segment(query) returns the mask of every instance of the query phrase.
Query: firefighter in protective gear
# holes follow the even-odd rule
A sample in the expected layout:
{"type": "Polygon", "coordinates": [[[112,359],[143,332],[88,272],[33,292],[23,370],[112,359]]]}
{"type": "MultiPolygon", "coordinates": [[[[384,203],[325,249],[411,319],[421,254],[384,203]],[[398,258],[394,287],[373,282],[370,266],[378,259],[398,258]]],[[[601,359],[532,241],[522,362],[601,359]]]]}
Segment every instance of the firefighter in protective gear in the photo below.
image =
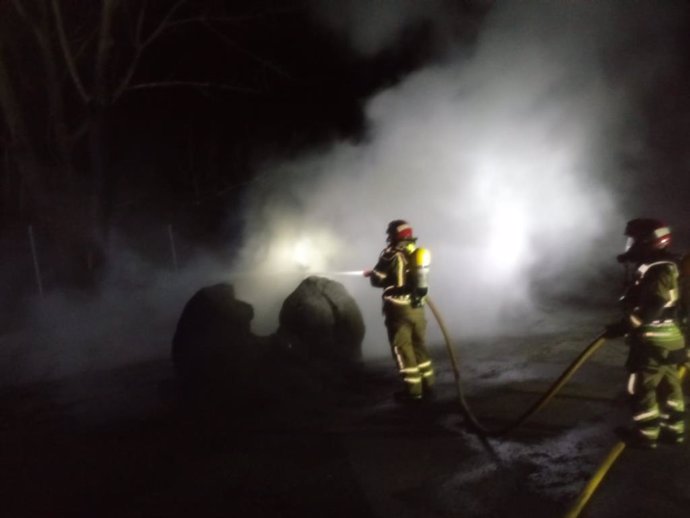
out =
{"type": "Polygon", "coordinates": [[[671,240],[670,228],[658,220],[642,218],[629,221],[625,231],[628,241],[625,253],[618,256],[619,263],[632,263],[635,268],[634,275],[620,300],[624,315],[622,320],[608,327],[606,337],[626,336],[629,352],[626,366],[629,372],[628,391],[632,394],[633,426],[626,437],[631,444],[647,448],[655,448],[658,440],[678,444],[684,441],[684,414],[685,406],[678,368],[687,358],[684,340],[677,321],[677,307],[679,298],[678,271],[675,258],[668,250],[671,240]]]}
{"type": "Polygon", "coordinates": [[[373,270],[364,271],[364,275],[369,278],[372,286],[382,288],[383,310],[389,342],[404,385],[404,390],[396,394],[396,398],[404,402],[415,402],[431,396],[435,377],[431,358],[427,350],[426,341],[426,322],[424,305],[428,290],[427,278],[431,254],[425,249],[417,247],[412,227],[405,220],[393,220],[386,229],[388,246],[381,252],[377,263],[373,270]]]}

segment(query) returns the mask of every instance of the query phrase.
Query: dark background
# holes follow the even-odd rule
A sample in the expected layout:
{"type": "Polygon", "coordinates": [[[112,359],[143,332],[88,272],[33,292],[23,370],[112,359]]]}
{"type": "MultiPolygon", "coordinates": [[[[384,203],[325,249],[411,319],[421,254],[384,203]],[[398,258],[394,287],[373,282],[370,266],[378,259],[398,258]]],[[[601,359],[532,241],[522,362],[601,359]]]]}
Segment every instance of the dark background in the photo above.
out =
{"type": "MultiPolygon", "coordinates": [[[[337,136],[357,137],[364,130],[360,104],[373,91],[391,83],[419,63],[429,44],[423,26],[411,27],[403,37],[401,46],[367,59],[355,55],[343,40],[313,20],[308,3],[217,1],[174,2],[158,1],[146,4],[144,28],[152,32],[166,14],[179,4],[171,18],[174,23],[155,38],[142,54],[128,88],[120,98],[104,100],[107,125],[103,138],[114,208],[119,215],[138,210],[164,214],[195,206],[200,218],[214,228],[227,216],[228,200],[234,201],[244,182],[252,179],[257,164],[268,154],[289,155],[337,136]]],[[[63,100],[68,124],[76,125],[90,118],[91,106],[81,106],[70,81],[51,18],[44,32],[55,52],[59,91],[49,93],[31,24],[52,16],[40,1],[4,2],[4,45],[10,85],[14,87],[40,167],[51,168],[57,176],[64,164],[55,160],[54,139],[45,135],[52,131],[47,115],[48,97],[57,93],[63,100]],[[29,19],[21,19],[13,3],[22,5],[29,19]]],[[[98,20],[98,2],[61,2],[63,19],[72,46],[85,45],[85,49],[76,63],[88,90],[90,79],[95,37],[98,20]]],[[[105,80],[108,89],[118,82],[135,51],[130,38],[141,2],[115,2],[111,52],[105,80]]],[[[45,220],[32,192],[23,191],[7,178],[16,171],[6,170],[3,229],[20,219],[25,223],[45,220]]],[[[82,177],[91,177],[88,135],[74,138],[69,160],[82,177]]],[[[11,131],[5,125],[5,165],[14,158],[11,131]]],[[[62,193],[51,191],[49,205],[55,204],[62,193]]]]}

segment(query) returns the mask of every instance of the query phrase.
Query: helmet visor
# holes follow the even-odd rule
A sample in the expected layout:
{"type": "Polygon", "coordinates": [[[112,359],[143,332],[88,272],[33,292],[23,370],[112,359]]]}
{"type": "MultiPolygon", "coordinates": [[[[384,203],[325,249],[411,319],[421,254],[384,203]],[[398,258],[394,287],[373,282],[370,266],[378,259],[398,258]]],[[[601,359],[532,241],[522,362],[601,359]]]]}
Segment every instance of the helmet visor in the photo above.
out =
{"type": "Polygon", "coordinates": [[[625,250],[623,251],[627,252],[631,249],[635,242],[635,239],[632,237],[627,237],[627,239],[625,245],[625,250]]]}

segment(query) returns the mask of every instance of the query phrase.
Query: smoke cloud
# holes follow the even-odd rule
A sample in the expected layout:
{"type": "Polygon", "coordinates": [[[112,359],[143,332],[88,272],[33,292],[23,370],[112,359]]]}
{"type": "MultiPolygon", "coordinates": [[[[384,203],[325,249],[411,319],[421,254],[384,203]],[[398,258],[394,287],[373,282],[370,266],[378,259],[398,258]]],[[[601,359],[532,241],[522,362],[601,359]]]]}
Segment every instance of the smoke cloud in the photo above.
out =
{"type": "MultiPolygon", "coordinates": [[[[431,63],[366,101],[367,132],[358,142],[336,142],[298,158],[264,165],[264,179],[248,197],[247,243],[239,267],[269,272],[295,268],[332,272],[373,267],[384,241],[387,222],[399,218],[410,220],[421,244],[432,252],[431,295],[459,335],[495,334],[531,330],[553,310],[544,303],[577,295],[608,300],[619,286],[612,259],[623,245],[622,229],[627,219],[659,207],[638,204],[632,199],[639,179],[631,175],[630,160],[653,160],[644,140],[644,115],[638,103],[652,87],[654,75],[674,67],[670,58],[658,62],[656,56],[670,43],[664,32],[673,30],[679,4],[656,16],[651,28],[644,23],[653,4],[637,1],[633,9],[623,10],[619,2],[496,2],[473,45],[448,45],[431,63]],[[315,262],[307,265],[302,251],[307,242],[315,262]],[[632,60],[642,77],[624,68],[632,60]]],[[[321,3],[319,14],[345,35],[359,52],[374,52],[395,42],[395,37],[413,20],[441,20],[440,3],[396,2],[396,17],[384,1],[371,16],[360,15],[371,3],[349,1],[338,17],[321,3]]],[[[342,281],[365,309],[368,353],[386,352],[378,295],[364,279],[333,277],[342,281]]],[[[271,315],[269,299],[277,300],[285,294],[248,281],[238,283],[238,293],[257,306],[258,314],[271,315]]]]}
{"type": "MultiPolygon", "coordinates": [[[[531,1],[471,2],[488,8],[483,16],[463,14],[455,2],[381,1],[350,0],[337,2],[313,1],[314,16],[363,56],[374,56],[399,44],[407,29],[423,24],[434,32],[434,57],[390,88],[374,93],[363,105],[367,131],[353,140],[331,142],[289,160],[276,156],[264,161],[244,202],[244,242],[231,261],[218,257],[184,257],[177,273],[129,252],[125,243],[100,296],[86,300],[69,294],[50,293],[26,316],[31,336],[15,331],[0,336],[1,384],[60,377],[78,372],[168,356],[175,323],[188,299],[201,287],[223,281],[234,282],[237,296],[255,306],[254,332],[264,335],[276,331],[281,302],[307,274],[320,274],[343,283],[361,306],[366,323],[365,354],[389,354],[380,309],[380,291],[370,287],[365,278],[340,273],[372,268],[385,241],[385,228],[390,219],[409,219],[421,244],[432,253],[431,293],[454,337],[549,331],[578,324],[570,300],[614,306],[621,274],[613,258],[622,250],[624,221],[641,215],[667,219],[681,251],[690,241],[690,225],[685,221],[686,201],[679,194],[690,190],[690,151],[684,139],[690,132],[687,49],[689,17],[686,2],[616,1],[531,1]]],[[[431,324],[429,339],[440,340],[438,329],[431,324]]],[[[29,254],[23,253],[26,271],[30,270],[29,254]]],[[[162,226],[158,240],[167,242],[162,226]]]]}
{"type": "MultiPolygon", "coordinates": [[[[185,268],[175,271],[171,264],[164,268],[159,262],[146,260],[121,236],[113,236],[111,266],[98,293],[86,293],[79,291],[47,290],[43,297],[35,296],[18,318],[22,325],[0,335],[0,387],[38,381],[51,381],[90,372],[95,372],[170,357],[171,343],[177,321],[186,302],[202,287],[228,280],[226,263],[220,257],[207,254],[185,257],[185,268]]],[[[165,238],[165,228],[161,227],[160,235],[165,238]]]]}

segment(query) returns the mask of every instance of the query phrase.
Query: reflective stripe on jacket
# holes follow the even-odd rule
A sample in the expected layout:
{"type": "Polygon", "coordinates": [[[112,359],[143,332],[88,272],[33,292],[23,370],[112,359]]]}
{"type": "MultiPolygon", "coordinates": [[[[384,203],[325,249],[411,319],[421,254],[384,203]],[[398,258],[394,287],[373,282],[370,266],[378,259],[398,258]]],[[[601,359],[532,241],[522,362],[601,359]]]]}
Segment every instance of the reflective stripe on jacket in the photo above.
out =
{"type": "Polygon", "coordinates": [[[370,278],[372,286],[384,288],[382,296],[384,300],[398,305],[409,305],[412,301],[412,289],[409,282],[409,263],[405,249],[406,243],[404,242],[395,246],[389,246],[381,252],[379,259],[371,274],[370,278]]]}
{"type": "Polygon", "coordinates": [[[626,314],[634,329],[632,336],[633,340],[642,344],[670,351],[684,348],[684,341],[676,320],[676,307],[679,299],[678,282],[678,270],[676,264],[668,259],[640,265],[635,273],[634,282],[624,297],[624,303],[626,314]]]}

